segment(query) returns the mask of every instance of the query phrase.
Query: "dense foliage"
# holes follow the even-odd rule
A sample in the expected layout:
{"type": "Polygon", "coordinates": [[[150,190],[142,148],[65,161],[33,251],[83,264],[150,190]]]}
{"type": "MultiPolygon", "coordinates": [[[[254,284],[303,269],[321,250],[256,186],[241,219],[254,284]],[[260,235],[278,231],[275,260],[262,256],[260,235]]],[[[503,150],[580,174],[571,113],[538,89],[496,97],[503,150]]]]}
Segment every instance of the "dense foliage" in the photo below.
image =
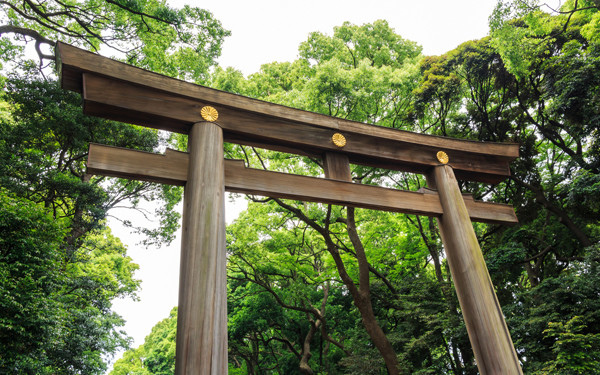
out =
{"type": "Polygon", "coordinates": [[[162,0],[107,0],[103,1],[89,0],[28,0],[24,1],[2,0],[0,10],[0,52],[6,62],[20,62],[26,59],[25,46],[32,45],[37,53],[40,67],[47,61],[54,61],[53,46],[60,41],[95,51],[108,47],[111,54],[116,54],[127,62],[156,72],[189,80],[200,81],[206,79],[209,68],[215,64],[215,59],[220,55],[223,39],[230,34],[208,10],[187,6],[179,10],[168,6],[162,0]]]}
{"type": "Polygon", "coordinates": [[[111,311],[112,299],[134,295],[140,283],[132,277],[137,267],[126,254],[126,249],[118,239],[112,236],[104,221],[108,210],[128,199],[141,200],[163,199],[168,203],[157,213],[164,224],[158,232],[147,231],[149,242],[171,241],[179,215],[171,210],[178,198],[173,189],[144,183],[91,178],[85,174],[85,159],[89,142],[98,142],[147,150],[152,150],[159,142],[156,132],[89,117],[82,115],[78,96],[60,89],[55,83],[19,79],[6,81],[4,98],[7,107],[0,124],[0,195],[2,199],[2,233],[1,252],[2,286],[0,317],[0,368],[10,373],[100,373],[105,369],[104,356],[128,345],[127,336],[117,328],[123,324],[122,319],[111,311]]]}
{"type": "Polygon", "coordinates": [[[175,307],[171,312],[169,317],[159,322],[153,327],[151,332],[146,338],[144,344],[137,348],[126,352],[122,358],[117,361],[111,374],[116,375],[128,375],[132,374],[141,375],[168,375],[174,373],[175,361],[175,341],[177,317],[177,308],[175,307]]]}
{"type": "Polygon", "coordinates": [[[117,352],[129,347],[129,337],[120,329],[124,320],[112,311],[112,301],[117,298],[135,298],[140,282],[133,277],[138,266],[127,256],[125,246],[109,232],[105,220],[112,207],[139,209],[142,202],[153,200],[159,225],[156,229],[134,228],[127,218],[119,218],[127,225],[145,234],[145,244],[170,243],[178,226],[179,215],[173,208],[181,199],[182,188],[140,182],[93,177],[86,174],[86,159],[90,142],[149,151],[164,145],[164,139],[155,131],[82,115],[80,95],[61,90],[57,83],[42,76],[49,75],[43,64],[54,59],[50,48],[59,40],[96,50],[103,46],[111,47],[130,63],[181,78],[202,81],[220,53],[223,38],[228,34],[208,11],[189,7],[179,10],[168,7],[159,1],[9,1],[0,1],[0,66],[11,70],[8,76],[0,77],[2,92],[0,101],[0,374],[103,374],[107,368],[107,360],[117,352]],[[39,64],[26,60],[25,47],[34,43],[39,64]]]}

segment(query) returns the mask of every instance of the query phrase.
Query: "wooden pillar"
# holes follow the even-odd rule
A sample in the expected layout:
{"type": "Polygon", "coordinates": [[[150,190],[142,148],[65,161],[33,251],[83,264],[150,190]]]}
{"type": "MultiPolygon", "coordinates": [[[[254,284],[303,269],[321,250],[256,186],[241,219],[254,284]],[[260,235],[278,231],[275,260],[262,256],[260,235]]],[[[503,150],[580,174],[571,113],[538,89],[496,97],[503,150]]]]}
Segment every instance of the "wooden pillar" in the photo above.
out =
{"type": "Polygon", "coordinates": [[[449,165],[436,166],[428,178],[428,185],[437,189],[443,210],[443,214],[439,219],[439,226],[450,269],[480,374],[485,375],[501,375],[523,374],[497,298],[478,242],[453,170],[449,165]]]}
{"type": "Polygon", "coordinates": [[[349,159],[347,155],[333,152],[328,152],[323,155],[323,166],[326,178],[344,181],[352,181],[349,159]]]}
{"type": "Polygon", "coordinates": [[[218,125],[208,122],[195,123],[188,137],[189,165],[187,182],[185,187],[183,215],[178,317],[177,324],[175,375],[227,374],[226,279],[225,231],[224,210],[224,167],[222,130],[218,125]]]}

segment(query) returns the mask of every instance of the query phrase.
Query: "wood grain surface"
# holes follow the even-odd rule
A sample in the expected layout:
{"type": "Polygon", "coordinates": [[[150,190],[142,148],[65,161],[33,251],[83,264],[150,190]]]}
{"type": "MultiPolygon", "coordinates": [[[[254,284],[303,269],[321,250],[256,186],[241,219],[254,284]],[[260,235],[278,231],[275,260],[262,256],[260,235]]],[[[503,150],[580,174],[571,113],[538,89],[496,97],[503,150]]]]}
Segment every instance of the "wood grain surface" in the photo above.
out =
{"type": "Polygon", "coordinates": [[[427,181],[437,189],[443,209],[443,213],[438,220],[445,251],[472,347],[480,374],[485,375],[513,375],[522,374],[522,370],[491,280],[469,216],[468,210],[451,167],[444,165],[435,168],[427,181]]]}
{"type": "Polygon", "coordinates": [[[322,157],[323,163],[323,167],[326,178],[331,179],[343,181],[352,181],[349,159],[348,159],[347,155],[339,153],[333,152],[326,152],[322,157]]]}
{"type": "MultiPolygon", "coordinates": [[[[339,175],[337,180],[303,176],[246,168],[243,161],[225,160],[225,189],[232,192],[351,206],[388,211],[433,216],[442,215],[442,208],[436,191],[411,192],[349,182],[349,175],[339,175]]],[[[184,185],[187,178],[187,172],[190,154],[169,150],[163,155],[101,145],[91,144],[88,159],[88,173],[179,185],[184,185]]],[[[512,206],[487,202],[475,201],[471,198],[465,201],[472,221],[500,224],[516,224],[517,219],[512,206]]]]}
{"type": "Polygon", "coordinates": [[[222,129],[212,123],[198,123],[192,128],[189,138],[189,147],[192,158],[187,169],[187,181],[185,185],[180,270],[179,301],[177,324],[175,375],[227,374],[227,338],[226,271],[224,201],[224,175],[222,129]]]}
{"type": "Polygon", "coordinates": [[[493,183],[498,183],[510,175],[509,163],[519,155],[518,145],[512,144],[477,142],[419,134],[345,120],[265,102],[177,80],[115,61],[60,43],[57,48],[62,84],[64,88],[82,92],[85,100],[84,106],[86,113],[115,120],[184,133],[188,133],[192,124],[202,120],[199,110],[206,105],[214,106],[219,112],[218,124],[224,129],[224,140],[276,149],[283,147],[290,151],[307,152],[318,154],[330,151],[336,151],[346,154],[352,163],[405,171],[423,173],[437,164],[436,153],[441,150],[448,154],[456,175],[461,179],[493,183]],[[340,149],[331,142],[331,136],[338,131],[347,138],[347,145],[340,149]]]}

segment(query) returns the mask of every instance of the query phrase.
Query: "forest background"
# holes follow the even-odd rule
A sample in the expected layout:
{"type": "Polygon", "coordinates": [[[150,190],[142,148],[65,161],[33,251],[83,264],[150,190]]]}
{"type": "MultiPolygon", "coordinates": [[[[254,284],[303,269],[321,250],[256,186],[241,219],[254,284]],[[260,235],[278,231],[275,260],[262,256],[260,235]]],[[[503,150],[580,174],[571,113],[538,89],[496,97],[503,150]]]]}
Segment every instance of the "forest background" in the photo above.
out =
{"type": "MultiPolygon", "coordinates": [[[[137,228],[147,244],[172,242],[179,217],[173,207],[181,200],[180,188],[86,176],[84,170],[89,141],[155,152],[166,145],[183,148],[185,139],[82,115],[79,96],[59,90],[49,71],[53,63],[50,48],[57,39],[93,50],[113,49],[124,61],[154,71],[239,94],[348,119],[417,132],[484,141],[519,142],[521,157],[511,166],[512,178],[496,186],[464,183],[461,188],[476,198],[514,204],[520,224],[513,227],[475,226],[502,308],[526,374],[591,374],[600,372],[600,272],[599,263],[600,157],[598,131],[600,123],[600,4],[597,0],[571,1],[554,10],[524,1],[499,3],[490,18],[490,36],[463,44],[439,56],[423,56],[421,47],[395,33],[385,20],[362,25],[341,24],[330,34],[315,32],[299,45],[297,60],[263,65],[258,72],[246,76],[232,68],[222,68],[215,64],[228,33],[209,11],[188,7],[178,10],[154,1],[2,1],[1,49],[4,72],[0,126],[0,373],[63,374],[93,374],[106,372],[108,356],[129,345],[122,319],[111,308],[116,297],[135,296],[140,286],[125,247],[105,225],[112,208],[127,205],[139,208],[142,201],[156,202],[159,228],[137,228]],[[37,53],[35,60],[27,59],[23,46],[27,40],[37,53]]],[[[251,196],[247,210],[227,228],[230,374],[350,373],[477,374],[434,219],[251,196]]],[[[173,374],[175,309],[171,317],[157,324],[142,346],[127,351],[115,365],[113,374],[173,374]]],[[[226,155],[258,168],[313,175],[322,173],[321,161],[226,144],[226,155]]],[[[352,166],[354,181],[413,190],[426,185],[419,176],[352,166]]]]}

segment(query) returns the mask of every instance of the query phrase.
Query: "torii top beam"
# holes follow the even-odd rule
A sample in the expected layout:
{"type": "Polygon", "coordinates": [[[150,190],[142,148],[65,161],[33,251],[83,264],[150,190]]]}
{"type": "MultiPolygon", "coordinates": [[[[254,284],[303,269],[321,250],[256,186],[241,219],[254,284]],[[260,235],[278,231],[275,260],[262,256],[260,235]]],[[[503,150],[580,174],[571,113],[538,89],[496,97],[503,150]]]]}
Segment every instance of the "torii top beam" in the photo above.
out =
{"type": "Polygon", "coordinates": [[[62,87],[83,94],[85,113],[115,120],[183,133],[188,133],[193,123],[204,121],[199,111],[206,105],[214,106],[220,114],[217,123],[223,128],[225,141],[304,155],[320,156],[327,152],[337,152],[347,155],[351,163],[401,171],[424,173],[439,164],[435,154],[440,150],[447,153],[457,178],[488,183],[498,183],[510,175],[509,163],[519,155],[518,144],[477,142],[420,134],[350,121],[278,105],[185,82],[164,76],[109,59],[59,42],[56,51],[62,87]],[[337,147],[331,139],[334,133],[341,133],[347,141],[344,147],[337,147]]]}

